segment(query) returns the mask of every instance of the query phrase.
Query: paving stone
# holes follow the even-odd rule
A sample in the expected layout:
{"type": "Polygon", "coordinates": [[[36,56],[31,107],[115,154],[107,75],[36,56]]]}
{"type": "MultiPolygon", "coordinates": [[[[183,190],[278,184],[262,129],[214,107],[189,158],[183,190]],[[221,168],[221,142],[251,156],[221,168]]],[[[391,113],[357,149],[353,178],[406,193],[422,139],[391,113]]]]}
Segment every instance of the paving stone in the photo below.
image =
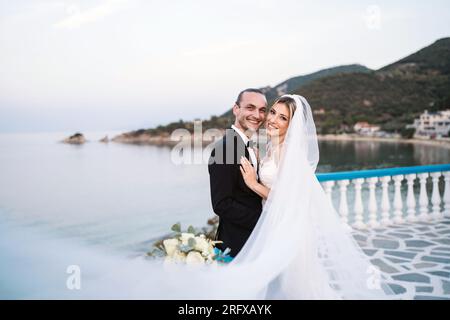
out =
{"type": "Polygon", "coordinates": [[[405,251],[409,252],[422,253],[425,251],[422,249],[406,249],[405,251]]]}
{"type": "Polygon", "coordinates": [[[383,257],[387,260],[391,261],[391,262],[399,264],[400,263],[410,263],[410,261],[396,258],[388,256],[383,257]]]}
{"type": "Polygon", "coordinates": [[[448,281],[443,280],[442,282],[442,286],[444,294],[449,294],[450,296],[450,282],[448,281]]]}
{"type": "Polygon", "coordinates": [[[450,253],[446,252],[443,252],[431,251],[431,253],[429,254],[434,255],[448,257],[450,257],[450,253]]]}
{"type": "Polygon", "coordinates": [[[407,290],[402,286],[398,284],[389,283],[388,286],[389,284],[389,286],[395,294],[401,294],[406,293],[407,290]]]}
{"type": "Polygon", "coordinates": [[[363,249],[363,251],[366,255],[371,256],[372,256],[377,252],[379,251],[376,249],[363,249]]]}
{"type": "Polygon", "coordinates": [[[413,235],[404,233],[389,233],[387,234],[398,238],[404,239],[408,239],[413,238],[413,235]]]}
{"type": "Polygon", "coordinates": [[[399,246],[399,242],[395,240],[376,239],[373,239],[372,242],[374,246],[374,247],[378,248],[387,249],[397,249],[399,246]]]}
{"type": "Polygon", "coordinates": [[[391,273],[397,273],[400,271],[387,263],[380,259],[372,259],[371,261],[375,266],[379,267],[382,272],[391,273]]]}
{"type": "Polygon", "coordinates": [[[409,247],[417,247],[419,248],[428,247],[436,244],[427,241],[419,240],[405,240],[406,246],[409,247]]]}
{"type": "Polygon", "coordinates": [[[401,251],[391,251],[385,250],[384,253],[388,255],[394,256],[406,259],[412,259],[418,254],[416,253],[407,252],[401,251]]]}
{"type": "Polygon", "coordinates": [[[364,242],[367,241],[367,236],[362,235],[358,234],[356,234],[352,236],[356,239],[355,240],[364,242]]]}
{"type": "Polygon", "coordinates": [[[420,221],[415,224],[419,225],[423,225],[430,226],[433,224],[427,222],[421,221],[420,221]]]}
{"type": "Polygon", "coordinates": [[[439,257],[431,256],[424,256],[420,259],[422,259],[422,261],[428,261],[441,263],[450,264],[450,259],[448,258],[439,257]]]}
{"type": "Polygon", "coordinates": [[[434,275],[441,277],[445,277],[444,278],[450,279],[450,272],[442,271],[431,271],[426,273],[434,275]]]}
{"type": "Polygon", "coordinates": [[[434,296],[429,296],[417,295],[412,299],[417,300],[450,300],[450,297],[434,296]]]}
{"type": "Polygon", "coordinates": [[[400,265],[402,268],[408,271],[411,270],[410,268],[404,265],[400,265]]]}
{"type": "Polygon", "coordinates": [[[391,240],[395,241],[395,238],[391,237],[393,236],[390,236],[383,234],[377,234],[377,238],[379,239],[386,240],[391,240]]]}
{"type": "Polygon", "coordinates": [[[393,279],[402,281],[413,282],[426,283],[430,283],[430,279],[429,276],[417,273],[405,273],[407,274],[396,275],[392,276],[393,279]]]}
{"type": "Polygon", "coordinates": [[[432,238],[438,238],[439,236],[437,234],[433,233],[425,233],[422,235],[432,238]]]}
{"type": "Polygon", "coordinates": [[[450,245],[450,239],[446,239],[442,238],[440,239],[434,239],[434,241],[439,243],[441,244],[445,244],[450,245]]]}
{"type": "Polygon", "coordinates": [[[437,246],[439,247],[435,247],[434,250],[445,251],[450,251],[450,247],[445,247],[437,246]]]}
{"type": "Polygon", "coordinates": [[[414,267],[418,269],[429,268],[437,266],[438,265],[434,263],[430,263],[422,262],[421,263],[417,263],[413,265],[414,267]]]}
{"type": "Polygon", "coordinates": [[[417,286],[416,289],[416,293],[431,293],[435,290],[434,289],[433,287],[425,286],[417,286]]]}

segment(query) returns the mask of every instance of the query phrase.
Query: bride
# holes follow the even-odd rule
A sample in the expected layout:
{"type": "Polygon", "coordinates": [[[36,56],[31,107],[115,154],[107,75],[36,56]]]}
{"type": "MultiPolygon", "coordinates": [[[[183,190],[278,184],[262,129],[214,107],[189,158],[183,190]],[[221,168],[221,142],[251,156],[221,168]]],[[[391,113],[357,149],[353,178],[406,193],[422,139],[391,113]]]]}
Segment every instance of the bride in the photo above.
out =
{"type": "Polygon", "coordinates": [[[269,298],[306,299],[384,299],[393,294],[378,269],[372,266],[352,236],[350,228],[342,223],[323,190],[314,173],[319,159],[319,152],[316,131],[310,106],[304,97],[296,95],[284,95],[275,102],[269,111],[265,125],[269,139],[266,155],[261,161],[259,173],[261,183],[258,183],[255,171],[247,159],[241,158],[243,178],[248,187],[263,198],[264,207],[260,218],[253,232],[241,251],[228,267],[250,265],[255,266],[255,274],[249,274],[249,281],[259,282],[261,286],[267,281],[260,293],[260,297],[269,298]]]}

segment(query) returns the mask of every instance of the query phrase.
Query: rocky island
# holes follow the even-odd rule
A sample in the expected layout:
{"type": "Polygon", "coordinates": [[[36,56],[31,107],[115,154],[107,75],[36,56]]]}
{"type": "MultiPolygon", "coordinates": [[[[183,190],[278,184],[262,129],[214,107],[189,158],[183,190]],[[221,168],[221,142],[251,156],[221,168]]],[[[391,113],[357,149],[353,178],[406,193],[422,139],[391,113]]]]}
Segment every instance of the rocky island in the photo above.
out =
{"type": "Polygon", "coordinates": [[[62,141],[63,143],[72,144],[82,144],[86,142],[87,141],[82,133],[76,133],[66,138],[62,141]]]}

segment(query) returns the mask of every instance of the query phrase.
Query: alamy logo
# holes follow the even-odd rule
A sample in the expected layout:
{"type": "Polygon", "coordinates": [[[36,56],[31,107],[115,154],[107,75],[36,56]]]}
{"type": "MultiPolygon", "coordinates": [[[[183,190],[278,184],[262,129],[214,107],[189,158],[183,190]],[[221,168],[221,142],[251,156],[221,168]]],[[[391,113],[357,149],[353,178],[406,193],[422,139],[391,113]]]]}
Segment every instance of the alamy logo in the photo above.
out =
{"type": "Polygon", "coordinates": [[[67,268],[66,273],[69,274],[69,275],[66,281],[66,287],[70,290],[80,290],[81,288],[81,268],[77,265],[69,265],[67,268]]]}

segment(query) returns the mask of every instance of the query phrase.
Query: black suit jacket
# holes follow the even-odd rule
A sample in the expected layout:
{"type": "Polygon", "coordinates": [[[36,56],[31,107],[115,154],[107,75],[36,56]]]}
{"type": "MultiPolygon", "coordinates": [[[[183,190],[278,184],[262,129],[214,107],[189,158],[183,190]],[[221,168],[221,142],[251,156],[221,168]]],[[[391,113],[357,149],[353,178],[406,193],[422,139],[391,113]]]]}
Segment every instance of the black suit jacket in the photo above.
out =
{"type": "Polygon", "coordinates": [[[251,163],[249,152],[242,139],[236,131],[232,129],[227,129],[223,138],[216,143],[213,149],[209,160],[208,169],[210,177],[210,183],[211,199],[214,212],[219,216],[219,224],[216,236],[216,240],[224,241],[216,246],[223,251],[227,247],[231,249],[230,256],[234,257],[241,250],[254,228],[260,216],[262,209],[262,198],[246,186],[240,171],[240,160],[241,156],[245,156],[251,163]]]}

